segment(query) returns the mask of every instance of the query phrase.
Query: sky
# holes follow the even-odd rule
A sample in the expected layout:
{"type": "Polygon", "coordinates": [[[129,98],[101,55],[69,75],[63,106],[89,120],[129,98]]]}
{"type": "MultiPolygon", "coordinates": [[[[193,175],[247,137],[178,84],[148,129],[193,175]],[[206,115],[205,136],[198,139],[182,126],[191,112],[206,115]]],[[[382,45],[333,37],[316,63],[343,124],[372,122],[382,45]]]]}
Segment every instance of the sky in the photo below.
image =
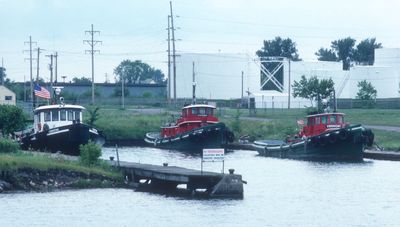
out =
{"type": "MultiPolygon", "coordinates": [[[[51,78],[48,66],[50,59],[47,55],[58,52],[58,80],[62,81],[61,76],[66,76],[66,81],[70,81],[73,77],[91,77],[91,56],[84,53],[91,48],[82,41],[91,38],[86,32],[92,25],[101,34],[95,34],[95,39],[103,41],[94,47],[101,52],[95,55],[95,82],[114,81],[114,69],[124,59],[141,60],[167,74],[167,19],[170,12],[168,0],[4,0],[0,0],[0,53],[8,78],[15,81],[29,80],[29,51],[29,46],[25,42],[31,37],[36,44],[32,47],[45,49],[40,56],[40,76],[47,81],[51,78]]],[[[358,42],[366,38],[374,37],[386,48],[400,48],[400,1],[394,0],[273,0],[172,0],[174,16],[176,45],[177,53],[247,53],[252,55],[263,46],[263,40],[270,40],[278,36],[292,39],[296,44],[301,59],[308,61],[316,60],[315,52],[322,47],[328,48],[333,40],[349,37],[355,38],[358,42]]],[[[32,73],[36,76],[36,61],[32,73]]]]}

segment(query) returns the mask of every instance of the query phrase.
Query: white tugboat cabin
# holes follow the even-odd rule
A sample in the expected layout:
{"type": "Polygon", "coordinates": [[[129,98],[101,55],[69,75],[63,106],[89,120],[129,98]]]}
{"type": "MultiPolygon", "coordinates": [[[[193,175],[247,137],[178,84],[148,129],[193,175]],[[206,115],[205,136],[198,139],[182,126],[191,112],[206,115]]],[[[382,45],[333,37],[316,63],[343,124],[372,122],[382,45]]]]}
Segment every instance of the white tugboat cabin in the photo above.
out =
{"type": "Polygon", "coordinates": [[[40,132],[60,127],[82,122],[82,111],[86,109],[82,106],[76,105],[69,105],[61,104],[59,105],[48,105],[39,107],[34,110],[34,133],[40,132]]]}

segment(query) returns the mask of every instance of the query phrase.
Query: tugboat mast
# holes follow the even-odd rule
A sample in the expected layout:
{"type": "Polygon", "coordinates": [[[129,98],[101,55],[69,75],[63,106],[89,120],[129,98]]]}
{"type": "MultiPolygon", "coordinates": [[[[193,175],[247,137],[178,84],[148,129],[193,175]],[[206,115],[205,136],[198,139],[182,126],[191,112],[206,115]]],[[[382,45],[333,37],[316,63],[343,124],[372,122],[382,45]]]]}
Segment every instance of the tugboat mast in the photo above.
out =
{"type": "Polygon", "coordinates": [[[195,91],[196,87],[195,76],[195,64],[193,61],[192,66],[192,74],[193,84],[192,83],[193,88],[192,91],[193,89],[192,93],[193,91],[192,96],[192,104],[196,104],[196,98],[195,91]]]}

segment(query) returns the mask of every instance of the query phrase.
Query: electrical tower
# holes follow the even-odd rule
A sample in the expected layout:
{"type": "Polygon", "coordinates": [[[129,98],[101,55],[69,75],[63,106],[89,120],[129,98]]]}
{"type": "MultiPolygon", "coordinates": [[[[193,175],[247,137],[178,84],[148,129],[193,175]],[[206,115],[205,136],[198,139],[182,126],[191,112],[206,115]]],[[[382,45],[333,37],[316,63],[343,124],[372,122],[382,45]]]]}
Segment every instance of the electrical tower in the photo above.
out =
{"type": "Polygon", "coordinates": [[[94,31],[93,26],[93,24],[91,24],[91,30],[87,31],[85,31],[85,34],[90,34],[91,38],[90,40],[85,40],[82,42],[89,44],[91,48],[90,50],[85,50],[85,53],[89,53],[91,54],[92,72],[92,105],[94,105],[94,54],[97,53],[95,52],[100,53],[100,51],[94,49],[95,45],[99,43],[102,43],[102,41],[96,40],[94,40],[94,34],[100,34],[100,31],[94,31]]]}
{"type": "Polygon", "coordinates": [[[32,105],[34,103],[33,100],[34,96],[33,81],[33,75],[32,66],[32,62],[34,58],[32,56],[32,44],[37,44],[36,42],[32,42],[32,39],[30,35],[29,37],[29,41],[23,43],[25,44],[29,44],[29,50],[26,51],[29,51],[30,70],[30,93],[32,105]]]}

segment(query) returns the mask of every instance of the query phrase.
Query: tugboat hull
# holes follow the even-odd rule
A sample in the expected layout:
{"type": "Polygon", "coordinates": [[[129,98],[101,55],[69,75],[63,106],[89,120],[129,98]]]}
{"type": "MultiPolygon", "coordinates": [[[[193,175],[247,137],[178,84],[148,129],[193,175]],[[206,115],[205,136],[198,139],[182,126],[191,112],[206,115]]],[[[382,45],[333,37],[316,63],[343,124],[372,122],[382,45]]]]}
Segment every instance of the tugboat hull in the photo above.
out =
{"type": "Polygon", "coordinates": [[[79,148],[80,145],[88,143],[90,140],[101,146],[104,144],[105,140],[104,136],[100,132],[93,128],[85,124],[79,123],[75,123],[75,124],[53,128],[49,130],[31,134],[27,135],[21,139],[21,148],[27,150],[29,149],[36,150],[52,152],[56,152],[60,151],[65,154],[72,155],[80,155],[79,148]]]}
{"type": "Polygon", "coordinates": [[[373,135],[371,131],[366,129],[360,125],[356,125],[343,129],[331,131],[315,136],[304,139],[297,142],[276,144],[272,145],[265,141],[255,141],[253,146],[259,153],[262,156],[281,158],[306,160],[327,161],[363,161],[363,152],[366,146],[372,145],[373,141],[373,135]]]}
{"type": "Polygon", "coordinates": [[[179,150],[192,153],[200,153],[205,148],[223,148],[229,142],[233,142],[233,135],[223,123],[219,123],[211,125],[194,129],[178,135],[177,136],[161,138],[159,133],[147,133],[146,136],[145,141],[153,146],[158,147],[164,149],[179,150]]]}

